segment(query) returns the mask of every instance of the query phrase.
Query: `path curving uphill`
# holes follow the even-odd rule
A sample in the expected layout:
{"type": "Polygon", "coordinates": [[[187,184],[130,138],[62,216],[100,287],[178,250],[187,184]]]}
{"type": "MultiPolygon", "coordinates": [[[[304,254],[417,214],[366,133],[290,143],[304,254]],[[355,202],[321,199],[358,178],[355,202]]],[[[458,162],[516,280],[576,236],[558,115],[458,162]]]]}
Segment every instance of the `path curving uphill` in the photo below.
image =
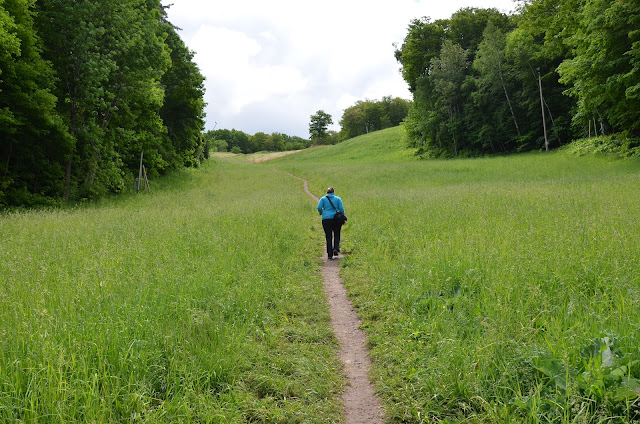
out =
{"type": "MultiPolygon", "coordinates": [[[[330,260],[326,258],[322,268],[322,274],[324,281],[324,288],[330,308],[332,326],[340,346],[339,357],[344,365],[348,380],[346,390],[343,395],[343,400],[345,411],[345,423],[350,424],[374,424],[382,422],[383,414],[381,404],[375,393],[368,376],[371,364],[366,347],[366,337],[357,314],[353,308],[339,274],[339,259],[330,260]]],[[[305,192],[317,202],[320,199],[310,192],[307,181],[296,176],[303,182],[305,192]]]]}

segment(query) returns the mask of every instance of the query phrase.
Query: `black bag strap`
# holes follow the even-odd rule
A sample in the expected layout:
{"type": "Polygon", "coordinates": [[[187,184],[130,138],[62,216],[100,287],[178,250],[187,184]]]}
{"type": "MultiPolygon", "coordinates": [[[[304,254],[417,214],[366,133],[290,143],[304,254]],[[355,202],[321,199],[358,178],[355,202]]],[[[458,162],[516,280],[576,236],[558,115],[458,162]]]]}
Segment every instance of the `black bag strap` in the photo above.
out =
{"type": "Polygon", "coordinates": [[[325,196],[325,197],[329,202],[336,212],[338,212],[337,208],[335,207],[328,196],[325,196]]]}

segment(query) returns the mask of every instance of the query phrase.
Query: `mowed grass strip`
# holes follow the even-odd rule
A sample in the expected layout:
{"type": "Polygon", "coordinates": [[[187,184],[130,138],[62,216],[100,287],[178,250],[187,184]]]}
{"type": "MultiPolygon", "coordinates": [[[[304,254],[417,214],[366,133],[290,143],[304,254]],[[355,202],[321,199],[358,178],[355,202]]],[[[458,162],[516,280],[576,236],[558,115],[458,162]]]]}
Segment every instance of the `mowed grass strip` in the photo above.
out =
{"type": "Polygon", "coordinates": [[[153,193],[125,196],[67,210],[24,212],[0,215],[0,422],[339,422],[342,410],[337,400],[342,381],[318,271],[320,233],[312,228],[315,218],[313,206],[292,177],[244,162],[218,158],[198,170],[185,171],[152,184],[153,193]]]}
{"type": "Polygon", "coordinates": [[[346,255],[341,273],[366,327],[374,361],[375,382],[384,399],[390,422],[559,422],[634,422],[640,419],[640,185],[640,162],[603,157],[579,157],[557,152],[474,159],[415,161],[402,146],[400,130],[395,128],[348,141],[338,149],[324,148],[277,160],[270,163],[308,179],[319,195],[323,187],[333,185],[345,204],[349,221],[343,232],[346,255]]]}

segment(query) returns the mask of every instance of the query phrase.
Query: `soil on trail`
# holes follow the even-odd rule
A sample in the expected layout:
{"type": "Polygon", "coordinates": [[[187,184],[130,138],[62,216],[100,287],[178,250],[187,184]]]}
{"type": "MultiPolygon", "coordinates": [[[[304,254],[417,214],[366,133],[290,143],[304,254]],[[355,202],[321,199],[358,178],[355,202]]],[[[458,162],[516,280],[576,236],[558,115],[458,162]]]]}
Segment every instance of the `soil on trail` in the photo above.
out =
{"type": "MultiPolygon", "coordinates": [[[[339,357],[343,363],[348,378],[346,390],[343,395],[343,399],[345,411],[345,423],[350,424],[374,424],[382,422],[383,414],[381,404],[375,393],[368,376],[371,364],[366,347],[366,338],[364,332],[360,327],[361,323],[348,298],[347,292],[339,275],[339,266],[340,258],[331,260],[325,259],[322,269],[325,292],[330,308],[332,326],[340,346],[339,357]]],[[[319,199],[309,191],[307,181],[303,180],[305,192],[317,202],[319,199]]]]}

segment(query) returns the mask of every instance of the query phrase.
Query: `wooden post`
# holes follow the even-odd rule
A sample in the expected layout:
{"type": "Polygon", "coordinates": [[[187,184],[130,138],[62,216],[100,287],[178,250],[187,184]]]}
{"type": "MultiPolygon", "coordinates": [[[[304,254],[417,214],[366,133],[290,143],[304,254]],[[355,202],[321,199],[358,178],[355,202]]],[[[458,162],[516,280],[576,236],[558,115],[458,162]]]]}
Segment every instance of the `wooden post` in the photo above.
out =
{"type": "Polygon", "coordinates": [[[140,166],[137,191],[140,191],[142,182],[143,174],[143,150],[141,153],[140,166]]]}
{"type": "Polygon", "coordinates": [[[543,127],[545,143],[545,147],[546,151],[549,151],[549,146],[546,127],[546,122],[544,108],[544,102],[541,83],[541,77],[539,67],[538,69],[538,78],[540,95],[541,103],[542,115],[543,127]]]}
{"type": "Polygon", "coordinates": [[[145,183],[145,188],[149,193],[150,191],[150,185],[147,176],[146,171],[146,167],[143,166],[144,179],[145,183]]]}

